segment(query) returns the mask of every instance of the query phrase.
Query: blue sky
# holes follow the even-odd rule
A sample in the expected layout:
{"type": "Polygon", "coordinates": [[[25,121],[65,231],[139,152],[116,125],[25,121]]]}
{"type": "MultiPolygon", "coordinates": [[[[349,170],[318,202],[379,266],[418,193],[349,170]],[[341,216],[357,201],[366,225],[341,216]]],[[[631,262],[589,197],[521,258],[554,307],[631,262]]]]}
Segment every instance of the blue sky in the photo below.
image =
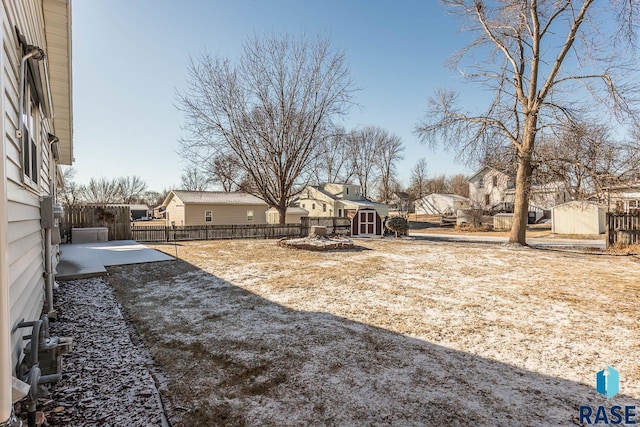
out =
{"type": "Polygon", "coordinates": [[[203,51],[236,59],[245,40],[255,33],[281,33],[329,36],[335,48],[345,52],[358,91],[355,100],[358,104],[344,121],[347,130],[362,125],[377,125],[400,136],[405,146],[404,160],[399,164],[398,176],[407,185],[411,168],[421,156],[426,158],[431,175],[473,172],[454,160],[454,153],[419,144],[413,130],[426,110],[426,100],[438,87],[457,87],[459,75],[445,65],[451,54],[465,45],[466,36],[458,31],[459,25],[436,0],[383,1],[379,0],[241,0],[225,1],[93,0],[73,2],[73,72],[75,169],[77,182],[86,183],[92,177],[142,176],[150,189],[159,191],[179,185],[182,164],[176,151],[181,134],[182,116],[175,106],[177,92],[185,85],[187,61],[203,51]]]}

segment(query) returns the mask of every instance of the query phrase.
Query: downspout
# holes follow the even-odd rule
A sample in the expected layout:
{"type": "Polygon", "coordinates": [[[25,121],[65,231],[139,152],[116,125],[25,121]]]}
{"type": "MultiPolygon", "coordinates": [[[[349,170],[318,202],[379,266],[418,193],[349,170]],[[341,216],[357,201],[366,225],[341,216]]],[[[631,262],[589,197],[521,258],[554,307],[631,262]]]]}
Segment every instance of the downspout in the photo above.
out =
{"type": "MultiPolygon", "coordinates": [[[[54,320],[57,319],[57,313],[54,309],[53,302],[53,291],[55,283],[55,276],[52,264],[52,258],[53,254],[52,249],[52,227],[45,228],[45,262],[46,284],[46,304],[48,317],[54,320]]],[[[55,161],[53,153],[53,144],[58,143],[58,138],[50,134],[49,145],[49,170],[50,194],[54,204],[57,197],[55,193],[55,186],[54,182],[56,178],[55,175],[56,170],[55,165],[55,161]]]]}
{"type": "MultiPolygon", "coordinates": [[[[24,110],[25,82],[26,82],[26,61],[31,58],[39,60],[44,58],[44,51],[36,46],[29,45],[27,48],[27,53],[21,58],[20,65],[20,82],[19,105],[19,115],[18,119],[19,123],[18,129],[16,135],[20,140],[20,151],[22,152],[24,143],[23,139],[24,131],[24,118],[23,120],[24,110]]],[[[24,161],[24,156],[20,155],[23,170],[25,165],[22,164],[24,161]]]]}

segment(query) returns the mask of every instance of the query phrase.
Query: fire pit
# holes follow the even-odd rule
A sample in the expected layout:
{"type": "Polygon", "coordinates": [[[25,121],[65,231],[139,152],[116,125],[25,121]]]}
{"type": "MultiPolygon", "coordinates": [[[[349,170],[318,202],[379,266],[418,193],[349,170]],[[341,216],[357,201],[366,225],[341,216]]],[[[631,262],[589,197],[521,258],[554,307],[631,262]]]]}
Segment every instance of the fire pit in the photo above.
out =
{"type": "Polygon", "coordinates": [[[347,249],[351,249],[354,247],[354,243],[349,239],[341,237],[327,237],[327,229],[323,226],[312,226],[308,237],[292,239],[282,239],[278,241],[278,246],[316,251],[340,250],[347,249]]]}

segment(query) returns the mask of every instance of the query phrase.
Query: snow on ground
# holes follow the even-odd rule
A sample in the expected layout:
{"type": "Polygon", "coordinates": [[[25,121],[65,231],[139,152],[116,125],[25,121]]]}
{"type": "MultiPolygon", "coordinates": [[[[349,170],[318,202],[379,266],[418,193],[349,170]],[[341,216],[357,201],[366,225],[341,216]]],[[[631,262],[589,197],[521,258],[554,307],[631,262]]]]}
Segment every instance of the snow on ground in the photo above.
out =
{"type": "MultiPolygon", "coordinates": [[[[358,240],[356,250],[320,253],[282,248],[267,240],[192,242],[178,245],[179,261],[110,268],[110,279],[129,319],[138,330],[167,381],[167,409],[173,425],[440,425],[572,425],[582,404],[640,404],[640,325],[638,307],[640,292],[640,264],[636,258],[588,255],[468,243],[429,242],[410,239],[358,240]],[[621,372],[621,394],[607,401],[594,392],[595,373],[609,364],[621,372]]],[[[175,247],[166,246],[167,253],[175,254],[175,247]]]]}

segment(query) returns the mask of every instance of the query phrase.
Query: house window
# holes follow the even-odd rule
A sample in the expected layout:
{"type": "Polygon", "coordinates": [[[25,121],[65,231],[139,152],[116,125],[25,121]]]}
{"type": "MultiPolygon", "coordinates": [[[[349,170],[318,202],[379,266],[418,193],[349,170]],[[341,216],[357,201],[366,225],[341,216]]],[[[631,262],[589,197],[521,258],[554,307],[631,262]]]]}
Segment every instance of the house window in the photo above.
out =
{"type": "Polygon", "coordinates": [[[208,211],[205,211],[205,222],[212,222],[213,214],[214,213],[210,210],[206,210],[208,211]]]}
{"type": "Polygon", "coordinates": [[[484,203],[487,207],[490,203],[490,196],[489,194],[485,194],[485,203],[484,203]]]}
{"type": "Polygon", "coordinates": [[[497,176],[493,176],[492,179],[492,183],[494,187],[497,186],[498,181],[498,177],[497,176]]]}
{"type": "Polygon", "coordinates": [[[302,204],[302,208],[305,208],[307,206],[304,204],[302,204]]]}
{"type": "Polygon", "coordinates": [[[342,213],[342,209],[338,209],[338,217],[342,217],[343,216],[342,213]]]}
{"type": "Polygon", "coordinates": [[[312,210],[315,210],[315,203],[313,203],[312,206],[312,210]]]}
{"type": "Polygon", "coordinates": [[[24,182],[33,185],[37,185],[40,166],[38,144],[38,111],[31,98],[31,89],[28,84],[25,88],[25,103],[23,115],[23,132],[21,144],[22,144],[22,155],[24,182]]]}
{"type": "Polygon", "coordinates": [[[247,210],[247,221],[253,221],[254,219],[254,211],[252,210],[247,210]]]}
{"type": "Polygon", "coordinates": [[[327,207],[326,203],[323,203],[323,212],[326,212],[327,211],[327,207]]]}
{"type": "Polygon", "coordinates": [[[484,186],[484,179],[481,177],[478,182],[478,186],[479,188],[483,188],[484,186]]]}
{"type": "Polygon", "coordinates": [[[348,196],[349,192],[349,187],[346,187],[346,193],[348,196]]]}

